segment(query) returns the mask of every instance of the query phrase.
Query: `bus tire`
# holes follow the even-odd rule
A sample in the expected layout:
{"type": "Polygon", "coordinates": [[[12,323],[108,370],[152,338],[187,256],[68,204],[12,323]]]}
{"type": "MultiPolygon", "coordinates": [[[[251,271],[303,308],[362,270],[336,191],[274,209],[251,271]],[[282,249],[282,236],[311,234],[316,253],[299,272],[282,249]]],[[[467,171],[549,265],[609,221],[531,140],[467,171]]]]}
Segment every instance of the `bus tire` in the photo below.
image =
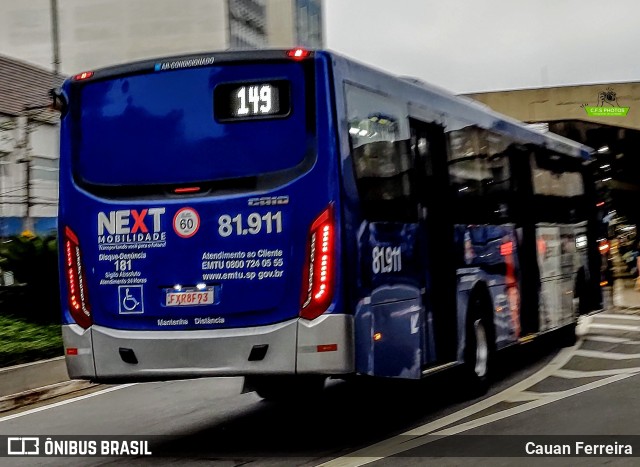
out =
{"type": "Polygon", "coordinates": [[[317,375],[302,376],[294,375],[288,375],[284,376],[254,377],[244,384],[249,386],[264,400],[277,402],[298,401],[303,399],[312,398],[320,394],[324,387],[326,377],[317,375]]]}
{"type": "Polygon", "coordinates": [[[490,308],[490,303],[485,303],[490,299],[484,298],[479,294],[476,294],[468,313],[467,317],[465,337],[464,362],[465,379],[468,383],[468,392],[473,396],[479,396],[485,394],[489,388],[491,367],[493,352],[492,337],[494,334],[489,312],[490,308]]]}
{"type": "Polygon", "coordinates": [[[556,331],[557,335],[557,340],[561,347],[571,347],[575,344],[577,340],[576,331],[577,326],[575,322],[568,325],[566,325],[556,331]]]}
{"type": "Polygon", "coordinates": [[[574,286],[574,311],[576,315],[582,315],[588,313],[588,301],[586,295],[587,291],[587,287],[584,268],[580,268],[576,274],[576,278],[574,286]]]}

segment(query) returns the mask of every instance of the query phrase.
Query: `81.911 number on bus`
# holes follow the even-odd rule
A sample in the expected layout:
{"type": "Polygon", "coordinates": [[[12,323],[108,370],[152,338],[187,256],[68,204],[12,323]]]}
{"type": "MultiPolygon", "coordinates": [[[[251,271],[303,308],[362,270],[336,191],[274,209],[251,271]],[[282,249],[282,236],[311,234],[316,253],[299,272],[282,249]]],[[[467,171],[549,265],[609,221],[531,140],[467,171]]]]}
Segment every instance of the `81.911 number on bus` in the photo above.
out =
{"type": "Polygon", "coordinates": [[[228,237],[235,234],[239,236],[246,235],[256,235],[264,229],[267,234],[274,233],[282,233],[282,216],[281,211],[274,213],[268,212],[263,215],[256,213],[249,214],[244,221],[242,214],[239,214],[232,218],[230,215],[226,214],[220,216],[218,220],[219,226],[218,232],[221,237],[228,237]]]}

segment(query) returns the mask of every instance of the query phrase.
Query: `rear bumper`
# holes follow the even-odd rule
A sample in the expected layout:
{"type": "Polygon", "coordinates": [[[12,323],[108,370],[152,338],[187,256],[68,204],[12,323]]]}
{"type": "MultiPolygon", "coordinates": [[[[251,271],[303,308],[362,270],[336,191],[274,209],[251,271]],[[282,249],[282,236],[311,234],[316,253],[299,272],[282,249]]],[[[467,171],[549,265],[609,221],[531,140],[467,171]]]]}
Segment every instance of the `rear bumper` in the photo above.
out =
{"type": "Polygon", "coordinates": [[[95,325],[85,331],[77,325],[63,325],[63,332],[67,366],[70,377],[100,381],[127,381],[162,380],[211,376],[228,376],[309,373],[328,374],[343,374],[353,372],[352,317],[345,315],[327,315],[310,322],[297,319],[272,325],[237,329],[182,331],[139,331],[117,330],[95,325]],[[69,355],[69,348],[76,348],[75,355],[69,355]],[[132,354],[135,358],[132,364],[132,354]]]}

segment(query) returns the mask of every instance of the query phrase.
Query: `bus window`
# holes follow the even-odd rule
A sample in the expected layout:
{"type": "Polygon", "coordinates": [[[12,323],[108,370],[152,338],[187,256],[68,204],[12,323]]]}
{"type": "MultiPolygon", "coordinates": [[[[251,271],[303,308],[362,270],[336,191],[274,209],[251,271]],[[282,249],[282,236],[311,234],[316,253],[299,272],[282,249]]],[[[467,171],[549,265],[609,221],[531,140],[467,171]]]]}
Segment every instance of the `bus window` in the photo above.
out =
{"type": "Polygon", "coordinates": [[[584,188],[581,174],[574,167],[574,171],[564,171],[561,156],[551,154],[546,157],[542,155],[536,156],[532,162],[533,182],[534,194],[541,195],[567,197],[580,196],[584,194],[584,188]]]}
{"type": "Polygon", "coordinates": [[[586,219],[584,182],[580,164],[574,160],[555,154],[540,151],[531,156],[531,166],[533,190],[536,200],[535,207],[537,212],[536,219],[547,222],[574,222],[586,219]]]}
{"type": "Polygon", "coordinates": [[[457,197],[463,197],[479,196],[482,194],[481,185],[481,181],[486,175],[480,155],[477,130],[472,127],[468,127],[464,129],[450,132],[450,174],[452,186],[457,197]]]}
{"type": "Polygon", "coordinates": [[[508,213],[509,193],[511,189],[511,173],[507,149],[509,145],[509,140],[500,135],[486,131],[476,127],[467,127],[449,133],[450,148],[449,159],[449,171],[454,198],[458,200],[463,222],[488,222],[506,218],[508,213]]]}
{"type": "Polygon", "coordinates": [[[412,160],[409,144],[409,131],[406,110],[399,104],[381,95],[352,86],[347,84],[346,91],[348,112],[349,132],[358,190],[364,215],[368,220],[391,221],[403,221],[412,220],[417,215],[411,180],[412,160]]]}
{"type": "Polygon", "coordinates": [[[485,179],[485,193],[497,193],[510,191],[511,174],[507,149],[509,142],[505,137],[492,133],[487,132],[486,137],[488,156],[485,162],[488,172],[489,178],[485,179]]]}
{"type": "Polygon", "coordinates": [[[176,184],[205,184],[216,191],[230,188],[240,192],[254,189],[258,184],[257,177],[268,181],[271,174],[293,171],[306,157],[310,121],[315,113],[309,91],[311,84],[305,76],[304,64],[291,62],[275,66],[264,63],[246,64],[241,67],[220,66],[184,69],[167,73],[121,74],[109,79],[93,81],[73,87],[71,113],[78,136],[74,144],[73,168],[77,181],[94,193],[107,193],[111,196],[130,196],[141,192],[157,194],[176,184]]]}

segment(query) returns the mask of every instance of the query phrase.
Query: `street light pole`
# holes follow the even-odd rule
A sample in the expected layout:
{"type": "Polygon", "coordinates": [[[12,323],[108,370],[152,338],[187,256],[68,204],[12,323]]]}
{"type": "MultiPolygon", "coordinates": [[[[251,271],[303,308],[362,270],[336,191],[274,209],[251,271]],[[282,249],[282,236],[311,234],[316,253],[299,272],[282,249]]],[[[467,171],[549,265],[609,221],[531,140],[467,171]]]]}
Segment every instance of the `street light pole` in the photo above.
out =
{"type": "Polygon", "coordinates": [[[29,114],[25,112],[26,113],[25,118],[23,132],[24,130],[24,135],[20,144],[21,156],[16,163],[25,164],[25,216],[23,224],[23,230],[33,231],[33,221],[31,217],[32,198],[31,189],[31,166],[30,143],[30,136],[32,123],[29,114]]]}
{"type": "Polygon", "coordinates": [[[52,40],[53,62],[53,70],[56,75],[59,75],[60,69],[60,61],[59,38],[59,33],[58,8],[58,4],[57,0],[50,0],[51,24],[52,40]]]}

